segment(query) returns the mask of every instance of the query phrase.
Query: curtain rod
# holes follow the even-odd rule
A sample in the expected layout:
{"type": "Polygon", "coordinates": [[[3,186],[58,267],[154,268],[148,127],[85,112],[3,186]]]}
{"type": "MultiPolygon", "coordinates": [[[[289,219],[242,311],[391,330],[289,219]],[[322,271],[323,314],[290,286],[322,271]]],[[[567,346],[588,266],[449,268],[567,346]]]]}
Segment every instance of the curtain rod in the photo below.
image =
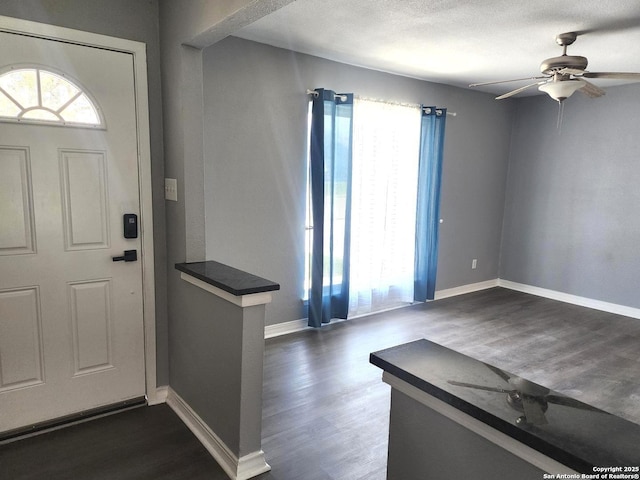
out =
{"type": "MultiPolygon", "coordinates": [[[[355,98],[370,101],[395,105],[405,106],[412,107],[422,107],[426,111],[430,107],[423,107],[421,105],[389,101],[358,96],[356,94],[355,98]]],[[[314,90],[307,89],[306,93],[315,97],[317,97],[319,93],[314,90]]],[[[346,96],[337,94],[333,98],[339,98],[343,101],[346,101],[346,96]]],[[[447,111],[447,115],[453,117],[458,116],[456,112],[447,111]]],[[[440,110],[439,108],[435,110],[440,110]]]]}
{"type": "MultiPolygon", "coordinates": [[[[307,89],[306,93],[315,97],[319,96],[318,95],[318,92],[314,90],[307,89]]],[[[345,101],[347,100],[347,96],[345,95],[334,94],[334,98],[340,98],[341,101],[345,101]]]]}

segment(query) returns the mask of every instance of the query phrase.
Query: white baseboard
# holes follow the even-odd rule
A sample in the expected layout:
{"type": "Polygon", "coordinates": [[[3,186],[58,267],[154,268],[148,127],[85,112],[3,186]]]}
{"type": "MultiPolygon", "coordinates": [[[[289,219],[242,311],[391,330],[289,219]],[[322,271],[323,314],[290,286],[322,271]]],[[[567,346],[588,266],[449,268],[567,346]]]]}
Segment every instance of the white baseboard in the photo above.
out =
{"type": "Polygon", "coordinates": [[[265,461],[264,451],[260,450],[238,458],[226,445],[174,390],[168,387],[167,403],[204,446],[232,480],[247,480],[272,469],[265,461]]]}
{"type": "Polygon", "coordinates": [[[166,403],[168,394],[169,386],[161,386],[156,388],[155,394],[147,394],[147,404],[150,406],[166,403]]]}
{"type": "Polygon", "coordinates": [[[291,321],[279,323],[265,326],[265,339],[271,338],[305,330],[313,328],[308,326],[308,319],[299,319],[291,321]]]}
{"type": "Polygon", "coordinates": [[[470,284],[460,286],[447,289],[439,290],[435,292],[435,300],[437,300],[483,290],[499,286],[499,279],[492,279],[486,281],[470,284]]]}
{"type": "MultiPolygon", "coordinates": [[[[304,318],[287,322],[284,322],[265,326],[265,339],[302,331],[307,330],[311,330],[314,328],[308,326],[308,319],[304,318]]],[[[348,319],[331,319],[331,325],[338,323],[360,318],[366,317],[370,315],[383,313],[401,308],[404,308],[410,304],[394,307],[384,310],[380,310],[373,312],[350,316],[348,319]]]]}
{"type": "MultiPolygon", "coordinates": [[[[311,329],[308,325],[308,319],[304,318],[287,322],[284,322],[265,326],[265,339],[311,329]]],[[[498,279],[493,279],[487,281],[456,287],[435,292],[435,300],[486,289],[498,286],[498,279]]],[[[384,311],[377,311],[375,312],[349,317],[349,319],[361,318],[369,315],[382,313],[384,311]]],[[[333,319],[332,323],[343,321],[338,319],[333,319]]],[[[395,307],[388,310],[389,311],[405,307],[395,307]]]]}
{"type": "MultiPolygon", "coordinates": [[[[496,287],[501,287],[581,306],[633,318],[640,319],[640,309],[578,296],[497,278],[481,282],[435,291],[435,300],[443,299],[496,287]]],[[[265,339],[310,329],[307,318],[291,321],[265,326],[265,339]]],[[[370,314],[365,314],[353,318],[359,318],[370,314]]]]}
{"type": "Polygon", "coordinates": [[[506,280],[502,279],[498,279],[498,286],[551,299],[606,312],[630,317],[640,319],[640,309],[602,301],[538,287],[506,280]]]}

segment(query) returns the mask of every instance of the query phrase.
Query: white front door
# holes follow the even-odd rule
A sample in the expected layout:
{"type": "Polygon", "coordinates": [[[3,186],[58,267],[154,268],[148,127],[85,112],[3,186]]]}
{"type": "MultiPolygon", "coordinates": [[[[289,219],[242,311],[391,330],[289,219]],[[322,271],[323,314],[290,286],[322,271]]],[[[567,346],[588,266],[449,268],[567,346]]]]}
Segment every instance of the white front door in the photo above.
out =
{"type": "Polygon", "coordinates": [[[130,54],[8,33],[0,33],[0,432],[139,397],[145,395],[145,369],[141,261],[112,261],[112,257],[122,256],[125,250],[135,250],[140,257],[140,238],[123,238],[123,214],[140,214],[134,62],[130,54]]]}

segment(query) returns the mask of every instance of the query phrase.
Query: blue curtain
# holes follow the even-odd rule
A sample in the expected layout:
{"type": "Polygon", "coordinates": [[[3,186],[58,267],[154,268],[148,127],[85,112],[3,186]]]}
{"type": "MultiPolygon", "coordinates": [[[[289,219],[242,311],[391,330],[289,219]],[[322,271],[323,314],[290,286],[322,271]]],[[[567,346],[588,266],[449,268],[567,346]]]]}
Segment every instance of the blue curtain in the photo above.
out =
{"type": "Polygon", "coordinates": [[[309,326],[318,327],[334,318],[347,318],[349,295],[349,258],[350,230],[353,94],[336,94],[331,90],[317,89],[313,99],[310,144],[310,173],[312,218],[313,224],[311,270],[311,284],[309,298],[309,326]]]}
{"type": "Polygon", "coordinates": [[[418,182],[416,226],[414,301],[434,300],[437,267],[439,212],[444,140],[446,117],[446,109],[423,106],[418,182]]]}

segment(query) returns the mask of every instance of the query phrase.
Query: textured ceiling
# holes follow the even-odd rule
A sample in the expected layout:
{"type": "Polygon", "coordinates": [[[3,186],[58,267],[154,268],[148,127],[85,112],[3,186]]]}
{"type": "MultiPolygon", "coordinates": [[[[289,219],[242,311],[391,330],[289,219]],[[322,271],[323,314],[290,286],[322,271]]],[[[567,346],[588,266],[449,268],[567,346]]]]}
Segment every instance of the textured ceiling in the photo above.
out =
{"type": "MultiPolygon", "coordinates": [[[[465,87],[475,82],[539,76],[539,63],[547,58],[561,55],[562,49],[554,41],[558,33],[573,31],[580,33],[577,41],[568,48],[568,54],[586,56],[590,62],[587,70],[594,72],[611,71],[640,72],[640,0],[318,0],[297,0],[233,34],[239,37],[340,62],[442,83],[465,87]]],[[[498,94],[517,88],[528,82],[516,82],[503,85],[482,87],[481,90],[498,94]]],[[[592,83],[605,87],[626,82],[596,79],[592,83]]],[[[532,87],[524,94],[538,94],[538,90],[532,87]]]]}

